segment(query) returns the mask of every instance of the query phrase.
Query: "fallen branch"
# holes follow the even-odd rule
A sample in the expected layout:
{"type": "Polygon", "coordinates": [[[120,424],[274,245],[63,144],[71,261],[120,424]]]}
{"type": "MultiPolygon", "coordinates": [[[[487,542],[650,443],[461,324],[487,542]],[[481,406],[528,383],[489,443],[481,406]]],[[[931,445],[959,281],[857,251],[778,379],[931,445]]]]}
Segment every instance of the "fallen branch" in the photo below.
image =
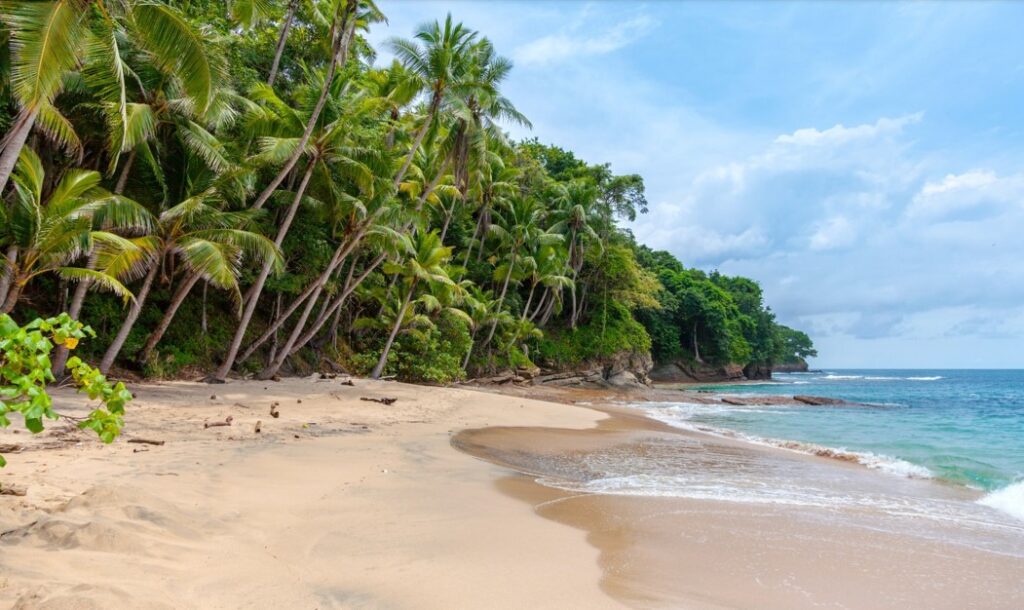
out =
{"type": "Polygon", "coordinates": [[[0,454],[5,454],[16,453],[20,452],[24,450],[24,446],[17,444],[0,444],[0,454]]]}
{"type": "Polygon", "coordinates": [[[127,440],[128,443],[143,444],[150,445],[161,446],[165,444],[165,440],[155,440],[140,438],[132,438],[127,440]]]}
{"type": "Polygon", "coordinates": [[[228,415],[224,422],[208,422],[204,423],[204,429],[215,427],[231,426],[233,420],[233,416],[228,415]]]}
{"type": "Polygon", "coordinates": [[[360,400],[364,401],[380,403],[386,405],[391,405],[399,399],[397,398],[379,398],[361,397],[360,400]]]}

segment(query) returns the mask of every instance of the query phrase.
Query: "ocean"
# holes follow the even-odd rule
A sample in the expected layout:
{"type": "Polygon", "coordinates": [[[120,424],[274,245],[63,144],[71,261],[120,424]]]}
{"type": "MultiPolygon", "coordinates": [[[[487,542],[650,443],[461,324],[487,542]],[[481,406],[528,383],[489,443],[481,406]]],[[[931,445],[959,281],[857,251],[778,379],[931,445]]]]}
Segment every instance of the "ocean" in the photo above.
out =
{"type": "Polygon", "coordinates": [[[985,492],[979,502],[1024,520],[1024,370],[862,370],[826,369],[819,372],[777,374],[772,382],[696,387],[756,403],[756,397],[802,394],[842,399],[858,405],[812,406],[797,403],[747,406],[720,404],[709,405],[685,402],[638,405],[660,421],[680,427],[739,436],[750,441],[814,453],[829,452],[853,458],[868,467],[892,475],[913,478],[933,478],[985,492]]]}
{"type": "Polygon", "coordinates": [[[968,543],[979,548],[992,544],[1016,556],[1024,556],[1024,371],[992,370],[826,370],[820,372],[779,374],[770,382],[692,387],[676,401],[636,403],[629,405],[672,427],[712,434],[730,441],[719,445],[688,437],[672,438],[651,437],[636,445],[618,445],[591,452],[580,453],[539,479],[541,483],[576,492],[694,499],[771,506],[860,515],[881,527],[920,531],[921,535],[949,537],[948,528],[973,532],[968,543]],[[785,449],[776,459],[730,448],[735,440],[785,449]],[[846,405],[811,406],[782,398],[801,394],[843,399],[846,405]],[[745,404],[733,405],[716,401],[724,396],[740,397],[745,404]],[[835,460],[860,463],[860,468],[836,468],[835,460]],[[711,392],[708,405],[693,393],[702,389],[711,392]],[[812,460],[808,455],[825,456],[833,460],[812,460]]]}

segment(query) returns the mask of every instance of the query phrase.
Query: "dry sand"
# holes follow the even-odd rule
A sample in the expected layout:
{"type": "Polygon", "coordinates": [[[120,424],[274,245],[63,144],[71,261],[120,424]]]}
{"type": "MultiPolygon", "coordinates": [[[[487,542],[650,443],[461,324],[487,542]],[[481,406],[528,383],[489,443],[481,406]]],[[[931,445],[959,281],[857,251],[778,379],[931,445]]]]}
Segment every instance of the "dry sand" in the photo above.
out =
{"type": "MultiPolygon", "coordinates": [[[[463,428],[509,424],[588,428],[604,416],[588,409],[470,391],[357,380],[354,386],[294,379],[281,382],[234,382],[221,386],[186,383],[133,386],[139,398],[130,405],[124,437],[107,447],[59,422],[37,437],[0,430],[0,444],[23,444],[28,450],[7,455],[9,464],[0,474],[0,484],[27,486],[26,497],[0,496],[0,608],[595,608],[622,607],[599,588],[598,550],[587,544],[584,532],[536,517],[531,506],[500,492],[493,483],[510,472],[451,449],[449,435],[463,428]],[[391,406],[358,400],[362,397],[398,397],[391,406]],[[203,429],[204,422],[222,420],[233,415],[232,426],[203,429]],[[131,437],[166,441],[164,446],[129,444],[131,437]],[[278,420],[268,415],[273,402],[280,402],[278,420]],[[256,420],[262,420],[262,434],[254,433],[256,420]]],[[[63,413],[82,413],[79,398],[60,390],[57,403],[63,413]]]]}
{"type": "MultiPolygon", "coordinates": [[[[904,535],[869,519],[829,520],[812,511],[690,499],[623,497],[573,493],[538,485],[530,474],[548,474],[590,452],[646,450],[665,440],[698,468],[764,468],[835,480],[837,485],[894,485],[856,465],[672,429],[625,410],[594,410],[563,403],[606,401],[609,393],[515,388],[487,392],[356,380],[353,388],[340,382],[291,379],[283,382],[234,382],[221,386],[186,383],[137,385],[124,436],[109,447],[61,422],[39,436],[0,430],[0,445],[21,445],[0,475],[0,484],[26,486],[26,497],[0,495],[0,608],[594,608],[617,607],[702,608],[1024,608],[1024,553],[1002,554],[944,541],[904,535]],[[361,397],[397,397],[391,406],[361,401],[361,397]],[[164,440],[163,446],[131,444],[128,439],[164,440]],[[204,428],[231,415],[232,426],[204,428]],[[279,419],[269,416],[272,404],[278,403],[279,419]]],[[[907,488],[960,501],[965,492],[918,481],[907,488]]],[[[59,411],[82,414],[80,398],[60,390],[59,411]]]]}

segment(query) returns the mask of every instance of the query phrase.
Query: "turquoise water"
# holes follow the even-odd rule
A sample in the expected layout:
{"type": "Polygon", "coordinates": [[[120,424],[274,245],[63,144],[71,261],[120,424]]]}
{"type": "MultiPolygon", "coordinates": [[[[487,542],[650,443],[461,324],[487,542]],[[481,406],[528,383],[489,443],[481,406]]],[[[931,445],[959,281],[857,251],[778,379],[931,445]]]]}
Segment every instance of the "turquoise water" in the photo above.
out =
{"type": "Polygon", "coordinates": [[[825,406],[788,406],[724,409],[691,414],[690,421],[758,436],[799,441],[896,458],[926,469],[932,476],[986,490],[994,490],[1024,479],[1024,370],[849,370],[829,369],[821,372],[778,374],[772,383],[714,387],[718,390],[737,395],[782,395],[805,394],[838,398],[875,407],[825,406]]]}

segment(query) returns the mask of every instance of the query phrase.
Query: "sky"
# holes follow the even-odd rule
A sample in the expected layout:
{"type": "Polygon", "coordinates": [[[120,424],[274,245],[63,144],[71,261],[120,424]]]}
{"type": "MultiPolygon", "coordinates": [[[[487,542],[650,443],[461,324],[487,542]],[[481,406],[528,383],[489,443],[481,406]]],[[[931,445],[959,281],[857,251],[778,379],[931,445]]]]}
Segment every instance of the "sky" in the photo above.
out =
{"type": "Polygon", "coordinates": [[[498,51],[516,63],[503,91],[532,122],[532,130],[510,127],[513,137],[533,137],[566,148],[590,163],[610,162],[615,173],[644,176],[651,211],[628,226],[641,243],[671,252],[688,266],[757,279],[780,323],[807,331],[820,352],[811,365],[832,368],[1024,368],[1024,35],[1024,3],[727,2],[595,2],[377,0],[389,23],[375,26],[368,37],[380,52],[378,63],[390,62],[387,39],[411,36],[417,26],[448,14],[491,39],[498,51]]]}

